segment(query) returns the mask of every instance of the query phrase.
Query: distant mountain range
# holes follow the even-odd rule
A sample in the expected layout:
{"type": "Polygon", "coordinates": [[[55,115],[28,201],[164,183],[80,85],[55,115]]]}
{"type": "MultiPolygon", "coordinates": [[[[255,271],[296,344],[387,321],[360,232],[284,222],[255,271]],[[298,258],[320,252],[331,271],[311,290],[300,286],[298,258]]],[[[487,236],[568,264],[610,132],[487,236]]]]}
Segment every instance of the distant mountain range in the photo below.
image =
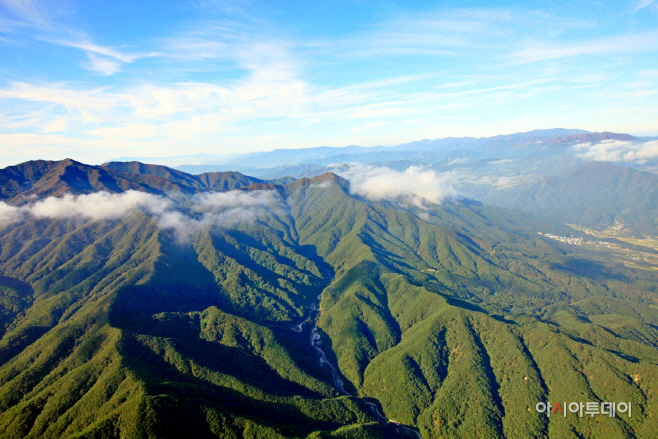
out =
{"type": "MultiPolygon", "coordinates": [[[[565,171],[569,168],[568,161],[579,161],[582,152],[573,148],[580,144],[595,144],[607,141],[619,141],[635,143],[651,140],[623,134],[606,132],[592,133],[582,130],[552,129],[485,138],[452,138],[418,141],[391,147],[373,147],[369,148],[355,147],[334,148],[326,147],[299,149],[282,149],[260,153],[252,153],[216,162],[209,158],[205,163],[180,164],[175,167],[182,171],[194,174],[209,172],[228,171],[235,171],[263,178],[276,178],[286,176],[291,176],[296,178],[309,177],[331,171],[330,164],[354,163],[369,165],[390,164],[399,168],[398,162],[413,162],[417,165],[432,166],[457,160],[466,163],[487,159],[532,160],[562,157],[565,166],[555,171],[565,171]]],[[[159,159],[147,159],[157,163],[159,159]]]]}
{"type": "Polygon", "coordinates": [[[123,157],[110,161],[137,161],[162,164],[169,166],[186,166],[180,169],[189,172],[202,172],[231,170],[240,168],[268,168],[310,163],[317,164],[327,163],[328,158],[340,156],[339,161],[345,162],[365,154],[373,156],[370,161],[385,161],[409,159],[409,153],[433,153],[426,159],[438,161],[436,155],[460,150],[483,151],[514,145],[524,144],[588,133],[587,131],[570,129],[551,129],[547,130],[535,130],[529,132],[483,138],[466,137],[462,138],[429,139],[393,146],[362,147],[358,146],[330,147],[326,146],[296,149],[279,149],[268,152],[242,154],[234,154],[229,156],[201,154],[192,156],[183,156],[166,158],[150,157],[133,158],[123,157]],[[377,152],[385,155],[377,156],[377,152]]]}

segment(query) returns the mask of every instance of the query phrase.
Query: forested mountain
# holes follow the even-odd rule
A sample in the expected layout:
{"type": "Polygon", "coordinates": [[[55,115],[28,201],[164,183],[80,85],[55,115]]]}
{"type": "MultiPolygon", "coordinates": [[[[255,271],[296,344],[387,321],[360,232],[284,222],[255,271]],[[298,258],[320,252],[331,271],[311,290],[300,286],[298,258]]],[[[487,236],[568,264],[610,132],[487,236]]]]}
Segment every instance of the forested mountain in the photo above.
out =
{"type": "Polygon", "coordinates": [[[658,429],[658,350],[658,276],[655,271],[632,269],[599,253],[547,239],[536,232],[575,233],[564,226],[530,214],[457,198],[439,204],[413,203],[403,197],[375,201],[353,193],[349,181],[330,173],[280,184],[233,174],[194,176],[166,168],[140,164],[90,166],[69,160],[60,162],[30,162],[0,171],[4,203],[0,238],[0,436],[8,438],[123,438],[198,437],[359,438],[418,437],[428,438],[653,437],[658,429]],[[536,402],[630,401],[633,417],[546,416],[536,413],[536,402]],[[67,193],[122,201],[125,211],[99,216],[97,212],[50,210],[67,193]],[[140,202],[126,205],[123,196],[140,202]]]}
{"type": "Polygon", "coordinates": [[[31,161],[0,170],[0,199],[9,200],[15,203],[23,202],[28,198],[34,196],[38,197],[62,195],[68,193],[76,194],[102,191],[117,193],[134,190],[157,194],[176,192],[192,194],[198,191],[215,190],[230,190],[254,184],[270,183],[270,181],[246,176],[236,172],[214,172],[197,175],[191,175],[165,166],[144,164],[136,162],[110,162],[100,166],[87,165],[70,159],[59,161],[31,161]]]}
{"type": "Polygon", "coordinates": [[[648,173],[606,162],[592,162],[560,175],[543,177],[539,182],[514,188],[493,192],[482,199],[486,202],[538,214],[548,219],[600,229],[620,224],[627,226],[626,231],[633,235],[658,235],[658,176],[648,173]]]}

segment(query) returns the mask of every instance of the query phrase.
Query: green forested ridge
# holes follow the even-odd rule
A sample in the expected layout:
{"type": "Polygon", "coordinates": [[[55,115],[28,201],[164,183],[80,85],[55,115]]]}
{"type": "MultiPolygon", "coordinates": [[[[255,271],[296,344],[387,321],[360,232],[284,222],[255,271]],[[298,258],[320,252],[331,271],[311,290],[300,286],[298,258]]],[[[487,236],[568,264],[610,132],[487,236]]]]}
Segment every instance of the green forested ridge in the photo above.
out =
{"type": "Polygon", "coordinates": [[[58,196],[68,193],[78,194],[102,191],[117,193],[129,190],[136,190],[162,195],[176,193],[191,195],[198,192],[231,190],[255,184],[269,183],[269,181],[246,176],[236,172],[214,172],[198,175],[191,175],[165,166],[144,164],[137,162],[111,162],[98,166],[87,165],[70,159],[59,161],[49,161],[41,160],[27,162],[0,170],[0,199],[11,204],[23,204],[32,196],[44,197],[51,196],[58,196]]]}
{"type": "MultiPolygon", "coordinates": [[[[658,280],[653,272],[634,270],[596,253],[541,238],[535,231],[548,225],[532,215],[465,201],[421,210],[395,202],[371,202],[349,194],[349,184],[332,173],[279,186],[245,186],[245,191],[274,187],[286,202],[285,209],[258,209],[255,220],[230,227],[206,227],[184,242],[140,210],[117,220],[37,219],[29,217],[0,231],[0,436],[9,438],[38,437],[247,437],[348,438],[413,437],[413,432],[393,424],[381,425],[366,402],[373,401],[389,419],[418,429],[424,438],[655,437],[657,404],[654,391],[658,377],[658,280]],[[631,401],[633,418],[539,416],[533,408],[537,402],[631,401]],[[322,293],[317,324],[322,348],[353,397],[339,394],[327,367],[321,367],[308,339],[317,314],[308,311],[322,293]],[[291,329],[308,317],[300,333],[291,329]]],[[[187,176],[133,166],[116,172],[149,175],[183,185],[187,176]]],[[[41,162],[36,170],[18,166],[33,190],[49,172],[41,162]]]]}

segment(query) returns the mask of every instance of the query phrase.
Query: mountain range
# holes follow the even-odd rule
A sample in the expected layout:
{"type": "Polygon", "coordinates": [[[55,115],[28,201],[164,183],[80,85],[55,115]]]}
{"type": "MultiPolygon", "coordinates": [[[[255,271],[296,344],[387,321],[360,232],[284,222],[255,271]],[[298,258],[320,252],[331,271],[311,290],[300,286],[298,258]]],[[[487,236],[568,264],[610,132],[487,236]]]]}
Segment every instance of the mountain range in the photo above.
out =
{"type": "Polygon", "coordinates": [[[336,162],[363,161],[363,156],[370,157],[370,161],[386,161],[408,159],[414,154],[431,161],[443,157],[448,153],[454,155],[454,151],[476,151],[483,155],[501,148],[516,145],[529,145],[534,143],[566,138],[576,135],[590,133],[583,130],[557,128],[483,138],[466,137],[462,138],[427,139],[393,146],[362,147],[358,146],[332,147],[323,146],[299,149],[278,149],[267,152],[255,152],[244,154],[235,154],[228,156],[205,154],[165,158],[149,157],[134,158],[122,157],[110,161],[143,161],[177,167],[183,171],[195,173],[208,172],[206,170],[250,169],[271,168],[302,164],[334,163],[336,162]],[[328,160],[333,157],[334,161],[328,160]]]}
{"type": "Polygon", "coordinates": [[[263,179],[274,179],[286,177],[309,178],[347,166],[387,167],[401,171],[415,166],[440,172],[453,172],[455,187],[469,197],[484,201],[486,196],[497,189],[533,183],[544,176],[554,176],[571,171],[593,160],[611,161],[615,164],[653,173],[658,172],[658,164],[653,157],[655,139],[608,132],[591,133],[583,130],[567,129],[551,129],[483,138],[452,138],[418,141],[391,147],[363,147],[287,149],[225,157],[213,156],[162,159],[152,158],[143,160],[165,164],[176,163],[178,170],[193,174],[233,171],[263,179]],[[647,158],[628,159],[625,151],[646,150],[647,158]]]}
{"type": "Polygon", "coordinates": [[[0,436],[8,438],[149,438],[206,437],[347,438],[424,437],[489,438],[652,437],[658,429],[655,390],[658,379],[658,276],[655,270],[634,268],[610,254],[549,239],[546,234],[585,236],[563,223],[584,222],[635,207],[621,199],[650,210],[652,174],[595,162],[571,174],[516,188],[493,205],[460,196],[448,197],[437,203],[408,196],[413,190],[382,198],[355,189],[357,183],[330,172],[309,178],[260,179],[229,171],[195,175],[158,165],[112,162],[97,166],[66,160],[28,162],[0,170],[0,436]],[[537,402],[628,402],[633,416],[547,416],[536,411],[537,402]],[[611,200],[599,214],[577,214],[572,206],[590,198],[611,200]]]}

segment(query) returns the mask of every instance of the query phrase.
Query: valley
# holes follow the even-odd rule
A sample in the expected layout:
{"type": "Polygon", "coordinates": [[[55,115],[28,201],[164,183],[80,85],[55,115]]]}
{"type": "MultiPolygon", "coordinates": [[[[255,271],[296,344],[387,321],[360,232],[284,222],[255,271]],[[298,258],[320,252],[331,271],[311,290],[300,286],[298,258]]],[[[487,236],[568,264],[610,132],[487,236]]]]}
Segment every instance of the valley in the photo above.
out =
{"type": "Polygon", "coordinates": [[[618,236],[618,232],[624,229],[623,227],[611,228],[601,231],[597,231],[575,225],[568,225],[572,228],[593,237],[584,241],[584,245],[596,251],[608,252],[617,261],[635,269],[658,270],[658,243],[652,238],[646,238],[642,239],[623,236],[618,236]],[[618,243],[606,241],[595,240],[592,238],[597,238],[608,239],[612,238],[618,243]]]}

